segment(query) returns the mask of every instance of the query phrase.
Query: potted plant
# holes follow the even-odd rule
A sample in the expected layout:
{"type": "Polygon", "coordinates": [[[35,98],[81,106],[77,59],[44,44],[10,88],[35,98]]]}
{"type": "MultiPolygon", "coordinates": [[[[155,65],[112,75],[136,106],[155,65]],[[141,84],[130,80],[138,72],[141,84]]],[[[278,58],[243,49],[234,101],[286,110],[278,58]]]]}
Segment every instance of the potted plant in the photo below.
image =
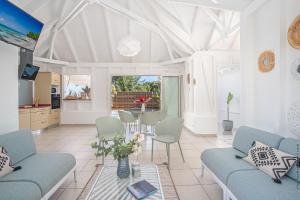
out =
{"type": "Polygon", "coordinates": [[[137,133],[135,133],[132,139],[127,142],[126,141],[124,137],[119,135],[115,136],[113,140],[112,141],[104,140],[106,139],[101,139],[101,141],[97,141],[91,144],[91,147],[96,150],[95,154],[97,158],[101,156],[105,157],[109,155],[113,155],[114,159],[118,161],[117,176],[120,178],[126,178],[129,176],[130,172],[129,161],[128,156],[133,153],[137,156],[142,150],[142,143],[144,139],[144,135],[137,133]]]}
{"type": "Polygon", "coordinates": [[[229,91],[227,98],[226,105],[227,103],[227,120],[223,120],[222,126],[223,125],[224,132],[231,132],[233,128],[233,121],[229,119],[230,109],[229,111],[230,107],[230,104],[234,97],[234,95],[230,92],[229,91]]]}

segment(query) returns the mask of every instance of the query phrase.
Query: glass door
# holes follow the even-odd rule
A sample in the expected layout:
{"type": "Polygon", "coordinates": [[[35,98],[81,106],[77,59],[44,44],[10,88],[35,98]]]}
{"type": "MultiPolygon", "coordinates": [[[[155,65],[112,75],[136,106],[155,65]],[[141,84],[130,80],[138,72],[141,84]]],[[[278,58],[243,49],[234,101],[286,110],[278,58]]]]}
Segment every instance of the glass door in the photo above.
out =
{"type": "Polygon", "coordinates": [[[161,107],[167,111],[167,115],[170,117],[181,117],[181,80],[179,76],[164,76],[162,77],[161,100],[161,107]]]}

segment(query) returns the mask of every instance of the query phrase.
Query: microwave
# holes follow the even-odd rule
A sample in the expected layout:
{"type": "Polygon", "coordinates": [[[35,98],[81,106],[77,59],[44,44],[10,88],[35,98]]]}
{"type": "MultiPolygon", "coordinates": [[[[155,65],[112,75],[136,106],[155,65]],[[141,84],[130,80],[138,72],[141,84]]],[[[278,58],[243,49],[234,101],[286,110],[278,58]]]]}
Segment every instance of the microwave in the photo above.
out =
{"type": "Polygon", "coordinates": [[[57,92],[57,88],[53,87],[51,89],[51,94],[56,94],[57,92]]]}

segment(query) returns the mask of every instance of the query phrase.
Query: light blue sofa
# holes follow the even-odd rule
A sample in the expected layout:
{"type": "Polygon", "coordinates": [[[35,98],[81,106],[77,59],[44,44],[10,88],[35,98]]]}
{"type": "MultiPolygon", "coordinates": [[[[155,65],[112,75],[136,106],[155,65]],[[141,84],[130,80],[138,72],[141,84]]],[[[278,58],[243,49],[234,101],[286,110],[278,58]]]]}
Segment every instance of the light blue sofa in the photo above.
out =
{"type": "Polygon", "coordinates": [[[22,130],[14,132],[0,135],[0,146],[4,146],[10,157],[13,165],[23,167],[19,170],[0,178],[0,199],[11,200],[45,200],[49,198],[72,172],[75,172],[76,161],[73,155],[64,153],[37,153],[33,137],[30,130],[22,130]]]}
{"type": "Polygon", "coordinates": [[[201,155],[201,160],[204,168],[206,168],[212,175],[223,190],[223,199],[254,200],[300,200],[300,185],[298,190],[297,187],[297,174],[298,172],[300,182],[300,170],[295,164],[289,173],[282,179],[282,184],[277,184],[273,182],[272,178],[267,175],[245,161],[241,159],[237,159],[235,155],[245,156],[251,147],[254,140],[261,141],[261,142],[280,150],[297,156],[297,144],[300,148],[300,140],[289,138],[284,138],[280,136],[260,130],[244,126],[239,128],[237,131],[231,148],[217,148],[205,150],[201,155]]]}

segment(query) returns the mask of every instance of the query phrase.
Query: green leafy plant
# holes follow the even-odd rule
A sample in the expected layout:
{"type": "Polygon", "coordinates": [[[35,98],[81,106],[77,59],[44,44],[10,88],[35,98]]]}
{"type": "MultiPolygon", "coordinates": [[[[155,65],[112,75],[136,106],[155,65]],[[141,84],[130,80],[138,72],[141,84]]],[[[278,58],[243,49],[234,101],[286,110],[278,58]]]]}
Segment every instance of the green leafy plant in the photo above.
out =
{"type": "Polygon", "coordinates": [[[229,108],[230,104],[234,97],[233,93],[229,92],[228,94],[226,104],[227,102],[227,120],[229,120],[229,108]]]}
{"type": "Polygon", "coordinates": [[[109,155],[113,155],[113,156],[115,160],[119,160],[127,157],[131,154],[133,153],[137,155],[138,154],[142,151],[142,141],[144,140],[144,136],[142,134],[136,133],[131,140],[127,143],[124,137],[119,135],[116,135],[112,141],[104,140],[106,139],[102,138],[99,140],[91,144],[91,147],[96,150],[95,155],[97,157],[103,156],[106,157],[109,155]]]}

